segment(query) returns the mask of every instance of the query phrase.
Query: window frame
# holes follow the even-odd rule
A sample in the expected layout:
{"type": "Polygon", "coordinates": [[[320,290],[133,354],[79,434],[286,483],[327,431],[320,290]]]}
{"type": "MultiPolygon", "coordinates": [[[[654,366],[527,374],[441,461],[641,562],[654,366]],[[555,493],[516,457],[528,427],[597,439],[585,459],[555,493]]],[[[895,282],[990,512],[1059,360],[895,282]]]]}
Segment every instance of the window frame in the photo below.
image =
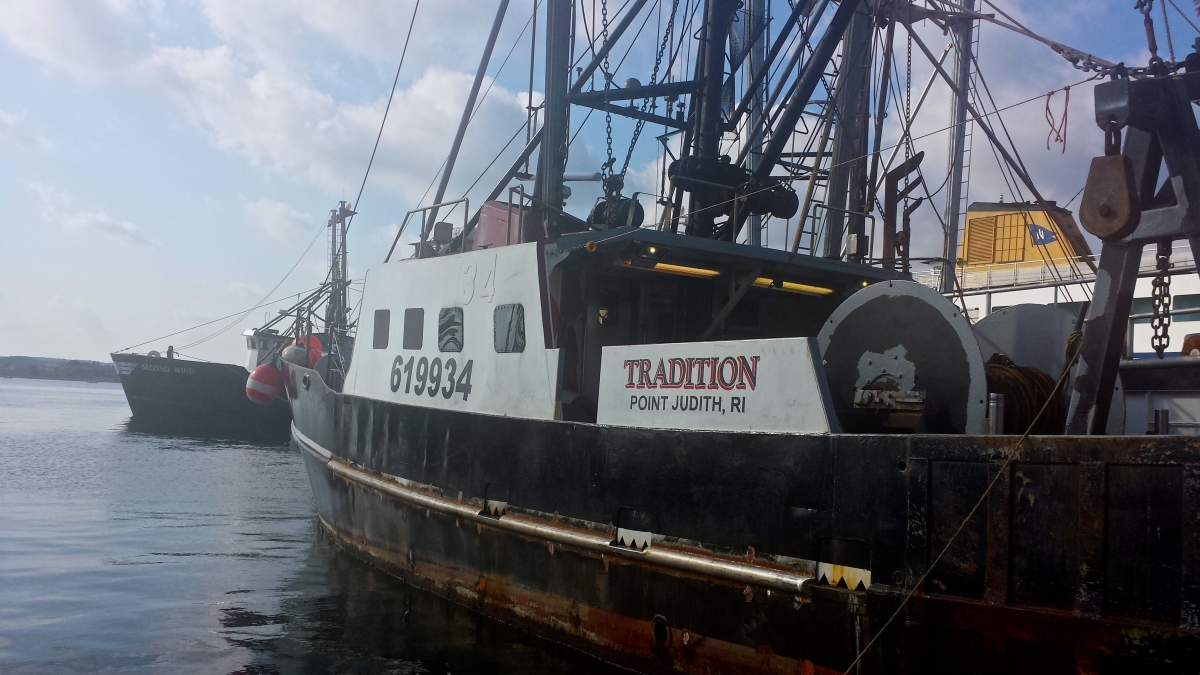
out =
{"type": "Polygon", "coordinates": [[[438,351],[444,353],[458,353],[462,352],[465,345],[465,313],[462,307],[444,307],[439,310],[438,321],[438,335],[437,339],[438,351]],[[457,315],[458,342],[457,349],[449,349],[443,348],[443,316],[456,311],[457,315]]]}
{"type": "Polygon", "coordinates": [[[522,353],[527,345],[525,326],[525,313],[522,303],[506,303],[495,306],[493,310],[493,344],[495,352],[501,354],[522,353]],[[501,341],[500,326],[500,311],[510,308],[510,312],[508,322],[508,326],[505,331],[503,344],[501,341]],[[517,319],[517,332],[513,334],[513,318],[517,319]],[[508,340],[510,335],[515,339],[508,340]],[[501,344],[505,347],[501,350],[501,344]]]}
{"type": "Polygon", "coordinates": [[[391,320],[390,313],[390,309],[376,309],[374,312],[372,330],[372,349],[387,349],[390,342],[390,326],[391,320]]]}
{"type": "Polygon", "coordinates": [[[421,350],[423,346],[424,320],[424,308],[406,308],[404,311],[404,321],[402,331],[402,349],[407,350],[421,350]]]}

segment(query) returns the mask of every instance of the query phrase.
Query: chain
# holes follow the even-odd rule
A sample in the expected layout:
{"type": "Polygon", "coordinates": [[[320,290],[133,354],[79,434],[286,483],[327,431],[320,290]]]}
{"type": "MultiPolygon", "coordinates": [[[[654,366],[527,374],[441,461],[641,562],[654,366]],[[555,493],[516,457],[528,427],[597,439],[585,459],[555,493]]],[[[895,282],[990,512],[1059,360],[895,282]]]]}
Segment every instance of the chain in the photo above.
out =
{"type": "Polygon", "coordinates": [[[1171,32],[1169,22],[1166,5],[1166,0],[1164,0],[1160,5],[1163,16],[1165,36],[1166,36],[1170,58],[1172,63],[1176,62],[1175,52],[1174,51],[1171,32]]]}
{"type": "MultiPolygon", "coordinates": [[[[907,136],[903,138],[905,160],[906,164],[911,158],[911,151],[912,147],[911,136],[912,110],[911,104],[912,56],[913,37],[910,31],[907,38],[904,114],[905,118],[905,125],[904,132],[907,136]]],[[[906,174],[904,177],[905,187],[904,207],[906,210],[909,203],[908,193],[909,179],[910,174],[906,174]]]]}
{"type": "MultiPolygon", "coordinates": [[[[911,109],[911,89],[912,67],[912,48],[913,40],[910,32],[907,41],[906,65],[905,116],[905,128],[907,132],[911,134],[911,128],[910,128],[912,116],[911,109]]],[[[910,157],[910,144],[906,142],[905,147],[905,156],[906,162],[910,157]]]]}
{"type": "MultiPolygon", "coordinates": [[[[615,162],[612,149],[612,112],[606,112],[606,131],[607,159],[601,168],[602,178],[607,179],[612,176],[612,168],[615,162]]],[[[609,27],[607,0],[601,0],[602,22],[601,39],[601,45],[606,46],[608,41],[609,27]]],[[[612,75],[609,71],[610,63],[607,50],[600,68],[604,79],[604,91],[610,91],[612,75]]],[[[609,181],[605,180],[603,184],[607,185],[609,181]]],[[[606,96],[605,104],[609,103],[606,96]]]]}
{"type": "Polygon", "coordinates": [[[1162,360],[1165,350],[1169,347],[1170,341],[1168,332],[1171,322],[1171,302],[1170,287],[1171,279],[1169,275],[1171,246],[1171,242],[1159,242],[1157,252],[1157,274],[1152,281],[1152,313],[1151,324],[1153,331],[1152,346],[1158,357],[1162,360]]]}
{"type": "MultiPolygon", "coordinates": [[[[664,55],[673,31],[679,0],[673,0],[671,12],[666,29],[657,52],[649,84],[650,87],[656,84],[664,55]]],[[[630,165],[632,154],[645,124],[645,120],[638,120],[630,144],[625,157],[622,169],[618,174],[623,180],[630,165]]],[[[657,97],[651,97],[644,100],[641,107],[642,112],[654,113],[657,109],[657,97]]]]}

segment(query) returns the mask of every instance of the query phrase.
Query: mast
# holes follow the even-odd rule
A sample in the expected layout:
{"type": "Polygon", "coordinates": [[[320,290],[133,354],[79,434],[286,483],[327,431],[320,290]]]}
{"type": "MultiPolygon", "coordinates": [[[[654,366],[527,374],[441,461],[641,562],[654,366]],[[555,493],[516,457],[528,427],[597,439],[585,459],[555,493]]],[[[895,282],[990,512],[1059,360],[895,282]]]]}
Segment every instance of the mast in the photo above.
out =
{"type": "MultiPolygon", "coordinates": [[[[697,138],[695,155],[704,160],[715,160],[719,157],[723,122],[722,93],[726,55],[725,45],[734,12],[740,4],[740,0],[707,0],[701,41],[702,63],[699,86],[700,90],[699,114],[696,121],[697,138]]],[[[688,233],[709,238],[713,232],[716,215],[712,197],[706,194],[693,192],[689,212],[688,233]]]]}
{"type": "MultiPolygon", "coordinates": [[[[974,18],[960,17],[952,23],[956,53],[953,75],[957,90],[961,94],[954,97],[952,105],[951,134],[949,149],[949,172],[945,207],[944,258],[939,286],[942,293],[952,293],[955,287],[955,271],[958,246],[958,225],[960,217],[966,136],[966,125],[969,121],[966,96],[969,90],[971,71],[974,18]]],[[[967,11],[974,11],[975,0],[962,0],[961,4],[967,11]]]]}
{"type": "Polygon", "coordinates": [[[548,234],[554,232],[559,210],[563,207],[563,177],[566,162],[569,127],[569,104],[568,95],[571,60],[572,0],[547,0],[544,121],[540,132],[543,136],[539,156],[533,197],[548,208],[542,208],[542,224],[548,234]]]}
{"type": "MultiPolygon", "coordinates": [[[[760,80],[760,75],[766,67],[767,54],[766,47],[766,32],[763,25],[766,21],[767,0],[748,0],[746,10],[747,25],[746,32],[756,37],[746,56],[746,81],[752,83],[760,80]]],[[[766,86],[755,86],[749,110],[748,129],[756,130],[761,120],[766,101],[766,86]]],[[[750,230],[748,234],[748,243],[752,246],[763,246],[761,238],[762,216],[756,214],[749,218],[750,230]]],[[[760,134],[752,144],[745,166],[752,171],[758,167],[762,145],[762,138],[760,134]]]]}
{"type": "Polygon", "coordinates": [[[327,348],[331,356],[326,374],[328,378],[329,369],[343,369],[345,365],[339,339],[349,334],[348,279],[347,250],[346,241],[348,221],[355,213],[347,202],[341,201],[336,209],[332,211],[327,225],[330,229],[330,274],[329,296],[326,306],[327,348]]]}
{"type": "Polygon", "coordinates": [[[846,234],[847,258],[858,263],[866,252],[865,241],[865,223],[868,159],[867,145],[869,113],[871,55],[870,43],[874,20],[870,13],[861,8],[854,13],[845,32],[835,97],[837,103],[834,115],[835,134],[828,188],[829,198],[823,256],[829,258],[841,258],[844,234],[846,234]]]}

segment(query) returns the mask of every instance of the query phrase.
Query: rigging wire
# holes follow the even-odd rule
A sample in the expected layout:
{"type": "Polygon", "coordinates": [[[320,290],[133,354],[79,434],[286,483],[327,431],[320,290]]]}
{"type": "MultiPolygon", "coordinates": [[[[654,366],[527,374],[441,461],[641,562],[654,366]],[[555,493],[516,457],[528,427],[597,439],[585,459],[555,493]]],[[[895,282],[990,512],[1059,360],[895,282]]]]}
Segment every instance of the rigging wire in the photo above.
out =
{"type": "MultiPolygon", "coordinates": [[[[306,256],[325,229],[326,225],[322,223],[304,251],[288,271],[270,291],[260,300],[260,304],[280,287],[306,256]]],[[[225,332],[235,325],[244,320],[253,311],[259,307],[257,305],[241,314],[238,318],[214,333],[206,337],[181,347],[181,349],[186,349],[204,343],[225,332]]],[[[326,278],[328,281],[328,272],[326,278]]]]}
{"type": "MultiPolygon", "coordinates": [[[[1027,177],[1029,173],[1024,164],[1013,140],[1001,115],[997,111],[997,118],[1000,122],[1002,128],[1012,150],[1012,155],[1027,177]]],[[[978,81],[983,85],[983,89],[993,109],[996,107],[995,102],[985,78],[983,76],[978,63],[977,59],[973,54],[972,59],[974,66],[974,70],[977,76],[978,81]]],[[[1076,260],[1068,258],[1068,265],[1073,276],[1080,279],[1084,276],[1079,268],[1076,260]]],[[[1052,274],[1059,280],[1063,280],[1056,266],[1050,265],[1048,261],[1045,261],[1045,251],[1039,248],[1038,252],[1050,269],[1052,274]]],[[[1048,211],[1046,211],[1047,218],[1052,226],[1055,230],[1060,230],[1056,222],[1048,211]]],[[[978,93],[978,86],[973,90],[978,104],[979,102],[981,109],[983,102],[978,93]]],[[[1090,300],[1091,295],[1086,287],[1081,287],[1085,297],[1090,300]]],[[[1075,85],[1068,85],[1062,88],[1069,98],[1070,88],[1075,85]]],[[[1064,107],[1064,120],[1063,125],[1064,147],[1065,145],[1065,124],[1066,113],[1064,107]]],[[[1016,176],[1012,175],[1013,183],[1018,184],[1016,176]]],[[[1066,237],[1064,233],[1059,231],[1057,235],[1066,237]]],[[[1055,92],[1048,92],[1047,97],[1051,97],[1055,92]]],[[[1022,214],[1028,215],[1028,211],[1022,210],[1022,214]]],[[[1001,163],[1002,171],[1005,167],[1005,163],[1001,163]]],[[[1068,297],[1070,299],[1070,291],[1066,290],[1068,297]]],[[[1024,202],[1024,197],[1022,192],[1021,201],[1024,202]]],[[[1011,173],[1011,167],[1008,167],[1011,173]]],[[[995,153],[994,147],[992,152],[995,153]]]]}
{"type": "MultiPolygon", "coordinates": [[[[491,79],[488,86],[480,96],[468,120],[468,125],[481,109],[484,102],[514,52],[525,32],[529,27],[533,19],[531,15],[521,32],[514,41],[504,60],[491,79]]],[[[430,182],[420,199],[418,203],[423,203],[444,169],[449,159],[448,155],[442,162],[434,173],[430,182]]],[[[453,212],[457,205],[456,203],[446,215],[447,216],[453,212]]]]}
{"type": "MultiPolygon", "coordinates": [[[[354,202],[354,208],[357,209],[379,145],[386,121],[398,82],[399,77],[406,55],[420,2],[420,0],[416,0],[402,52],[388,100],[381,122],[380,128],[376,138],[360,188],[354,202]]],[[[353,219],[352,215],[346,225],[348,229],[353,219]]]]}
{"type": "MultiPolygon", "coordinates": [[[[291,299],[294,294],[289,294],[266,302],[261,302],[246,310],[220,317],[168,334],[161,336],[117,350],[117,353],[123,352],[161,340],[165,339],[200,328],[237,316],[247,314],[258,309],[291,299]]],[[[301,295],[315,291],[321,287],[316,287],[302,292],[296,295],[301,295]]]]}
{"type": "MultiPolygon", "coordinates": [[[[1044,98],[1045,94],[1039,94],[1030,98],[1019,101],[989,113],[983,113],[978,116],[981,118],[986,118],[1000,113],[1044,98]]],[[[916,136],[911,137],[911,141],[919,140],[942,133],[954,128],[958,124],[953,124],[916,136]]],[[[730,199],[702,207],[695,211],[717,209],[731,203],[734,199],[730,199]]],[[[855,162],[870,155],[859,155],[829,167],[830,170],[834,168],[855,162]]],[[[767,187],[743,194],[740,198],[748,197],[772,188],[767,187]]],[[[1095,79],[1095,75],[1066,86],[1076,87],[1088,81],[1095,79]]],[[[889,146],[880,148],[880,153],[900,146],[900,142],[889,146]]],[[[793,177],[780,178],[786,182],[791,182],[797,179],[793,177]]],[[[1055,91],[1062,91],[1064,87],[1055,91]]],[[[972,120],[967,120],[962,123],[966,123],[972,120]]]]}
{"type": "MultiPolygon", "coordinates": [[[[358,206],[377,151],[385,124],[408,48],[420,1],[416,0],[399,63],[380,127],[362,182],[354,203],[354,207],[358,206]]],[[[278,289],[296,268],[312,248],[324,229],[326,224],[322,224],[304,251],[280,281],[260,300],[260,304],[278,289]]],[[[202,344],[222,334],[245,319],[257,306],[241,314],[238,318],[214,333],[180,348],[185,349],[202,344]]],[[[353,219],[352,215],[346,225],[347,231],[353,219]]],[[[329,271],[325,279],[329,280],[329,271]]]]}
{"type": "Polygon", "coordinates": [[[854,670],[909,602],[923,586],[926,579],[937,567],[944,556],[978,511],[1001,478],[1007,475],[1008,469],[1019,456],[1025,442],[1053,400],[1057,398],[1062,387],[1078,356],[1068,355],[1068,362],[1050,394],[1028,427],[1018,440],[983,492],[938,554],[905,595],[889,618],[859,653],[847,669],[843,670],[843,675],[848,675],[854,670]]]}
{"type": "Polygon", "coordinates": [[[1192,21],[1176,4],[1173,0],[1167,0],[1171,5],[1193,29],[1200,33],[1200,29],[1192,21]]]}

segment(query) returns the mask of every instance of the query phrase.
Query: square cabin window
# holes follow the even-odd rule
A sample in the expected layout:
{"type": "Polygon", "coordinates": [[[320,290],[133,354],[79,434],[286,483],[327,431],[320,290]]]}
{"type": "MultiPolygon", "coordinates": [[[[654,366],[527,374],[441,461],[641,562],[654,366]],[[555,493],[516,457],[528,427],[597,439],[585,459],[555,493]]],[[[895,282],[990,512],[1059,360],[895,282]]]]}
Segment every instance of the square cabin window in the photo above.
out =
{"type": "Polygon", "coordinates": [[[443,308],[439,311],[438,333],[438,348],[440,352],[461,352],[463,347],[463,309],[459,307],[443,308]]]}
{"type": "Polygon", "coordinates": [[[525,345],[525,327],[523,307],[521,304],[507,304],[497,306],[494,311],[494,345],[496,353],[516,353],[523,352],[525,345]]]}
{"type": "Polygon", "coordinates": [[[423,308],[405,308],[403,332],[402,348],[406,350],[421,350],[423,343],[423,324],[424,312],[423,308]]]}
{"type": "Polygon", "coordinates": [[[390,331],[390,310],[384,309],[374,311],[373,334],[373,340],[372,345],[373,349],[386,349],[389,343],[390,331]]]}

